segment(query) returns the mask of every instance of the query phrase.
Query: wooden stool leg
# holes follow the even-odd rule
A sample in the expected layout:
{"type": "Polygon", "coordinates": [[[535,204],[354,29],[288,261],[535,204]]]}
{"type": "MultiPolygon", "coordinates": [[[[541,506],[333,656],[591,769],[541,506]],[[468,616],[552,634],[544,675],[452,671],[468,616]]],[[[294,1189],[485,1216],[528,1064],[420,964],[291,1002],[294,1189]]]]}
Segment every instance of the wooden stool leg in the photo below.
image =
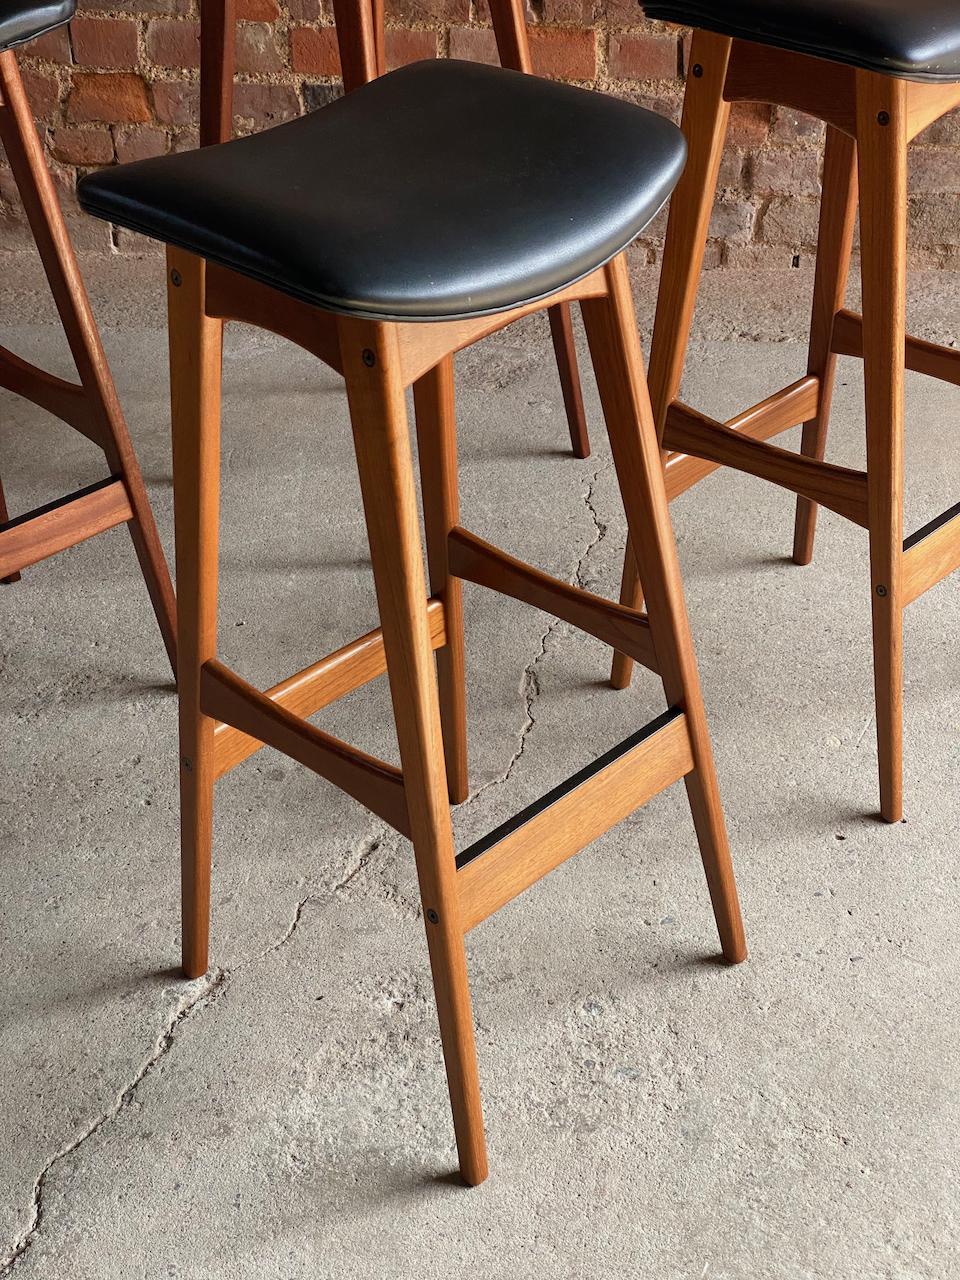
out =
{"type": "Polygon", "coordinates": [[[487,1171],[477,1063],[445,772],[437,687],[428,632],[425,583],[396,327],[351,319],[340,323],[342,361],[347,390],[408,807],[462,1177],[472,1186],[482,1181],[487,1171]]]}
{"type": "Polygon", "coordinates": [[[81,382],[102,425],[104,448],[110,469],[124,479],[133,515],[128,525],[171,664],[176,669],[175,633],[176,623],[173,589],[136,458],[69,237],[21,81],[13,52],[0,52],[0,138],[7,155],[81,382]]]}
{"type": "Polygon", "coordinates": [[[875,678],[881,816],[891,823],[902,818],[902,756],[903,666],[902,645],[903,439],[906,283],[907,155],[907,99],[905,82],[874,74],[857,72],[857,121],[861,215],[862,307],[867,446],[867,465],[875,678]]]}
{"type": "Polygon", "coordinates": [[[449,574],[448,533],[459,524],[458,472],[453,359],[449,356],[415,384],[414,391],[430,594],[443,599],[447,642],[436,654],[446,773],[450,802],[457,804],[466,801],[469,792],[467,758],[465,666],[461,580],[449,574]]]}
{"type": "Polygon", "coordinates": [[[607,267],[608,297],[582,303],[589,343],[631,537],[646,597],[652,637],[668,703],[683,708],[688,722],[695,767],[685,780],[724,956],[731,963],[746,959],[745,940],[711,747],[669,515],[661,458],[645,379],[625,257],[621,255],[607,267]]]}
{"type": "Polygon", "coordinates": [[[551,332],[573,453],[577,459],[587,459],[591,453],[573,332],[570,305],[562,304],[549,309],[548,314],[551,332]]]}
{"type": "Polygon", "coordinates": [[[200,705],[200,675],[203,664],[216,656],[222,322],[205,317],[205,264],[185,251],[169,248],[167,258],[175,518],[176,567],[179,611],[178,625],[182,913],[182,953],[184,973],[191,979],[203,975],[208,966],[213,794],[215,775],[213,738],[214,720],[202,713],[200,705]]]}
{"type": "MultiPolygon", "coordinates": [[[[6,503],[2,482],[0,482],[0,527],[9,520],[9,515],[6,503]]],[[[21,574],[17,572],[0,579],[0,583],[5,584],[12,584],[21,580],[21,574]]]]}
{"type": "MultiPolygon", "coordinates": [[[[817,416],[804,424],[800,452],[821,461],[824,457],[835,376],[836,358],[831,349],[836,313],[843,307],[855,226],[858,196],[856,143],[853,138],[831,127],[827,129],[820,218],[807,370],[821,380],[817,416]]],[[[810,499],[800,496],[797,500],[793,558],[798,565],[808,565],[812,558],[818,505],[810,499]]]]}
{"type": "MultiPolygon", "coordinates": [[[[712,33],[696,30],[692,42],[681,126],[688,144],[688,161],[671,200],[650,358],[649,389],[658,438],[662,440],[667,410],[679,392],[729,116],[730,105],[722,98],[732,41],[712,33]]],[[[635,561],[628,542],[620,602],[632,608],[641,608],[642,598],[635,561]]],[[[622,653],[614,653],[610,683],[616,690],[628,687],[632,674],[633,660],[622,653]]]]}

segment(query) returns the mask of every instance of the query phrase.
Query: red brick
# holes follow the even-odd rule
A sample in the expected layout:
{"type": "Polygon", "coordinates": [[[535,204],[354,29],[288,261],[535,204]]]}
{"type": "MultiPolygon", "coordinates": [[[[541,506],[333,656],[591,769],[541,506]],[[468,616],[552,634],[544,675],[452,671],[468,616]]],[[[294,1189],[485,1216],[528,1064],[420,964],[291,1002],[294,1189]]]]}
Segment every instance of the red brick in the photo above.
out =
{"type": "Polygon", "coordinates": [[[67,164],[84,167],[108,164],[114,159],[113,139],[108,129],[104,128],[81,129],[67,126],[55,129],[50,140],[50,153],[55,159],[67,164]]]}
{"type": "Polygon", "coordinates": [[[650,79],[673,79],[679,75],[677,36],[662,34],[641,33],[637,34],[610,35],[609,66],[611,75],[617,78],[650,79]]]}
{"type": "Polygon", "coordinates": [[[392,69],[418,61],[437,57],[437,32],[428,30],[388,29],[385,33],[385,49],[387,68],[392,69]]]}
{"type": "Polygon", "coordinates": [[[259,22],[274,22],[280,16],[280,9],[277,0],[238,0],[236,7],[236,15],[239,20],[259,22]]]}
{"type": "Polygon", "coordinates": [[[442,22],[447,23],[467,23],[470,18],[470,0],[386,0],[386,11],[389,18],[407,26],[414,24],[442,22]]]}
{"type": "Polygon", "coordinates": [[[321,0],[288,0],[287,7],[289,17],[292,22],[312,23],[319,22],[325,17],[321,0]]]}
{"type": "Polygon", "coordinates": [[[148,23],[146,38],[146,50],[148,58],[157,65],[174,68],[199,68],[199,22],[159,19],[148,23]]]}
{"type": "Polygon", "coordinates": [[[296,117],[300,114],[300,105],[293,88],[281,85],[240,83],[235,87],[234,114],[245,125],[249,122],[254,130],[259,130],[296,117]]]}
{"type": "Polygon", "coordinates": [[[68,103],[68,118],[76,121],[147,122],[152,118],[145,83],[139,75],[119,73],[80,73],[75,76],[68,103]]]}
{"type": "Polygon", "coordinates": [[[491,29],[474,27],[454,27],[450,33],[450,58],[495,65],[499,64],[499,59],[495,35],[491,29]]]}
{"type": "Polygon", "coordinates": [[[39,120],[48,121],[59,115],[60,93],[60,84],[53,77],[25,68],[21,72],[26,94],[34,115],[39,120]]]}
{"type": "Polygon", "coordinates": [[[199,117],[199,87],[196,83],[183,81],[161,82],[153,84],[153,96],[157,120],[163,124],[176,125],[186,125],[197,124],[199,117]]]}
{"type": "Polygon", "coordinates": [[[136,21],[131,19],[95,18],[78,18],[72,23],[72,35],[74,54],[77,65],[108,68],[134,68],[138,61],[138,33],[136,21]]]}
{"type": "Polygon", "coordinates": [[[141,14],[145,15],[172,14],[184,15],[196,11],[195,0],[93,0],[92,6],[101,11],[141,14]]]}
{"type": "MultiPolygon", "coordinates": [[[[546,24],[571,24],[579,26],[591,25],[594,21],[595,7],[592,0],[543,0],[542,14],[538,17],[546,24]]],[[[528,5],[528,22],[537,22],[538,16],[531,14],[528,5]]],[[[636,21],[636,9],[631,17],[631,21],[636,21]]]]}
{"type": "Polygon", "coordinates": [[[732,104],[727,142],[730,146],[758,146],[766,140],[770,125],[770,107],[765,104],[742,102],[732,104]]]}
{"type": "Polygon", "coordinates": [[[290,33],[291,62],[294,72],[331,77],[340,77],[341,71],[335,30],[331,27],[324,27],[319,29],[308,27],[293,27],[290,33]]]}
{"type": "Polygon", "coordinates": [[[155,157],[166,153],[168,149],[168,136],[165,130],[151,125],[136,125],[116,130],[115,140],[117,161],[124,163],[155,157]]]}
{"type": "Polygon", "coordinates": [[[259,23],[243,23],[237,27],[236,68],[241,74],[260,75],[274,74],[283,69],[285,64],[277,45],[277,33],[271,25],[259,23]]]}
{"type": "Polygon", "coordinates": [[[530,32],[530,47],[533,70],[538,75],[555,78],[577,80],[593,80],[596,75],[596,32],[591,29],[561,28],[547,29],[533,28],[530,32]]]}
{"type": "Polygon", "coordinates": [[[29,57],[62,64],[70,64],[72,60],[67,26],[63,26],[50,31],[31,41],[29,45],[29,57]]]}

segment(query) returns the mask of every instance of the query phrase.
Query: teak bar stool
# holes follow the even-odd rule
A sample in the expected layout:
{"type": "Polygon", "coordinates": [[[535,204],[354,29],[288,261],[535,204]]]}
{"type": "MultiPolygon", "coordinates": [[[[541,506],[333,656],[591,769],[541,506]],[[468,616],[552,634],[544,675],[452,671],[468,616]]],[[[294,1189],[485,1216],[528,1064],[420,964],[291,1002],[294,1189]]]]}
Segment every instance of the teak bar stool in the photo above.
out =
{"type": "MultiPolygon", "coordinates": [[[[881,815],[891,823],[902,817],[902,616],[904,608],[960,565],[960,503],[903,540],[903,388],[905,367],[960,385],[960,352],[905,336],[905,287],[908,141],[960,102],[960,13],[955,0],[736,0],[720,6],[677,0],[644,0],[647,16],[695,27],[683,116],[690,157],[671,204],[650,363],[650,391],[658,434],[669,453],[666,466],[668,495],[676,496],[721,464],[774,482],[798,494],[793,559],[801,565],[811,562],[818,503],[869,530],[881,815]],[[731,102],[754,101],[791,107],[827,122],[818,252],[806,376],[723,424],[677,400],[731,102]],[[854,470],[823,462],[837,355],[863,357],[866,407],[866,470],[854,470]],[[859,189],[863,316],[843,309],[859,189]],[[770,438],[803,423],[800,454],[766,443],[770,438]]],[[[629,551],[621,600],[637,607],[641,596],[629,551]]],[[[614,661],[613,683],[621,688],[629,682],[633,659],[622,652],[614,661]]]]}
{"type": "MultiPolygon", "coordinates": [[[[344,90],[348,92],[385,73],[384,0],[333,0],[344,90]]],[[[580,460],[589,457],[590,447],[569,304],[561,303],[547,309],[548,318],[573,454],[580,460]]],[[[532,66],[524,16],[518,0],[490,0],[490,10],[501,66],[530,74],[532,66]]],[[[234,0],[204,0],[204,22],[208,24],[211,82],[218,92],[227,88],[227,79],[219,62],[216,45],[228,25],[232,31],[234,0]],[[224,21],[225,6],[230,6],[228,20],[224,21]],[[215,6],[219,10],[215,19],[212,12],[215,6]]],[[[232,77],[233,51],[231,46],[229,53],[229,72],[232,77]]]]}
{"type": "Polygon", "coordinates": [[[0,581],[16,582],[22,569],[118,524],[127,522],[171,663],[175,666],[175,607],[172,587],[143,482],[22,83],[13,48],[71,20],[76,0],[29,4],[14,0],[0,0],[0,142],[6,152],[81,381],[76,385],[34,367],[0,346],[0,386],[32,401],[70,425],[102,449],[111,473],[106,479],[11,520],[0,486],[0,581]]]}
{"type": "Polygon", "coordinates": [[[80,183],[80,202],[90,212],[169,243],[168,260],[179,627],[184,968],[194,978],[207,968],[213,781],[268,743],[340,787],[413,841],[462,1173],[477,1184],[487,1171],[464,943],[464,934],[672,782],[685,779],[725,958],[744,959],[743,934],[622,251],[667,199],[683,164],[683,138],[672,124],[631,104],[505,70],[458,62],[423,62],[386,75],[307,117],[242,140],[99,172],[80,183]],[[264,693],[216,660],[221,335],[224,319],[243,320],[286,336],[344,375],[382,627],[264,693]],[[581,303],[632,539],[646,592],[647,614],[635,612],[549,577],[459,526],[450,355],[523,316],[574,299],[581,303]],[[459,855],[454,852],[449,804],[466,778],[461,578],[540,607],[631,654],[661,676],[668,704],[665,713],[459,855]],[[301,719],[387,670],[403,770],[368,755],[301,719]],[[431,596],[427,596],[405,406],[405,387],[415,384],[431,596]],[[560,138],[577,170],[573,182],[555,149],[560,138]],[[442,661],[439,694],[432,652],[442,661]]]}

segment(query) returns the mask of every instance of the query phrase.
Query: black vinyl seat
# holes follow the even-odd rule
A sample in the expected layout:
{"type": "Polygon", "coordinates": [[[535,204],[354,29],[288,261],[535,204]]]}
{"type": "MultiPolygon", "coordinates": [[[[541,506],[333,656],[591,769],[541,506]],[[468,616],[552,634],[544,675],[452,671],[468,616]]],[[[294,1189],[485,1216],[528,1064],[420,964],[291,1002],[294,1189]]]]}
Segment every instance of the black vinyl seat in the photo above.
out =
{"type": "Polygon", "coordinates": [[[677,127],[656,114],[611,97],[484,65],[444,60],[421,62],[387,75],[306,117],[253,136],[193,152],[101,170],[79,183],[80,204],[90,213],[195,253],[326,310],[378,319],[413,320],[443,319],[494,312],[547,296],[611,259],[641,232],[667,199],[682,170],[686,147],[677,127]]]}
{"type": "Polygon", "coordinates": [[[960,4],[955,0],[726,0],[721,5],[714,0],[641,0],[641,7],[649,17],[787,49],[892,76],[919,81],[960,82],[960,4]]]}
{"type": "Polygon", "coordinates": [[[23,0],[0,0],[0,51],[20,45],[70,21],[75,14],[76,0],[47,0],[27,2],[23,0]]]}

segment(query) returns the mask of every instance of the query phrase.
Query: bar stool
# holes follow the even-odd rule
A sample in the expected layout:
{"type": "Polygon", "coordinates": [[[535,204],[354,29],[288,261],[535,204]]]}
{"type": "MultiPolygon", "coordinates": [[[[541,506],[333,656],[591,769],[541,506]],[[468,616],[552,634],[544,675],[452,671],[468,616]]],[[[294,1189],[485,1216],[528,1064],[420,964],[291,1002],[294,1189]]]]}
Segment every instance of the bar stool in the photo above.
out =
{"type": "Polygon", "coordinates": [[[71,20],[76,0],[30,3],[7,0],[0,6],[0,142],[6,152],[80,379],[76,385],[34,367],[0,346],[0,386],[32,401],[76,429],[104,451],[110,473],[106,479],[11,520],[0,485],[0,581],[17,582],[22,569],[118,524],[127,522],[171,664],[175,667],[175,607],[172,587],[143,482],[22,83],[13,48],[71,20]]]}
{"type": "Polygon", "coordinates": [[[266,742],[344,790],[413,841],[460,1161],[465,1181],[478,1184],[487,1170],[464,942],[464,934],[672,782],[684,778],[726,960],[744,959],[743,934],[622,251],[665,201],[683,165],[683,140],[672,124],[630,103],[478,64],[433,61],[388,74],[309,116],[249,138],[99,172],[80,182],[80,202],[89,212],[167,242],[179,628],[184,969],[196,978],[207,966],[213,782],[266,742]],[[382,627],[264,693],[216,660],[221,335],[224,319],[242,320],[284,335],[344,375],[382,627]],[[632,611],[548,576],[460,526],[449,355],[524,316],[574,299],[581,303],[632,538],[646,590],[647,613],[632,611]],[[661,676],[668,706],[663,714],[465,851],[454,852],[449,804],[466,772],[461,579],[533,604],[626,651],[661,676]],[[386,671],[390,684],[402,768],[374,758],[301,719],[386,671]],[[416,384],[430,597],[425,584],[404,392],[416,384]],[[556,154],[558,138],[569,148],[569,164],[556,154]]]}
{"type": "MultiPolygon", "coordinates": [[[[800,566],[811,561],[818,504],[827,507],[869,531],[881,817],[892,823],[902,818],[903,609],[960,565],[960,503],[903,539],[903,388],[905,367],[960,385],[960,353],[906,336],[905,291],[908,141],[960,102],[960,14],[954,0],[834,0],[827,6],[819,0],[739,0],[720,6],[677,0],[643,0],[647,16],[695,27],[682,123],[689,149],[689,161],[672,200],[650,362],[650,391],[658,433],[666,450],[667,491],[672,498],[721,464],[771,481],[798,495],[793,557],[800,566]],[[731,102],[765,102],[803,111],[827,123],[818,249],[806,376],[723,424],[677,400],[731,102]],[[837,354],[863,358],[866,399],[866,470],[854,470],[823,462],[837,354]],[[859,191],[863,316],[843,309],[859,191]],[[800,454],[767,443],[777,433],[803,423],[800,454]]],[[[628,551],[621,599],[638,608],[641,594],[628,551]]],[[[613,684],[620,688],[629,683],[633,660],[623,652],[614,659],[613,684]]]]}

